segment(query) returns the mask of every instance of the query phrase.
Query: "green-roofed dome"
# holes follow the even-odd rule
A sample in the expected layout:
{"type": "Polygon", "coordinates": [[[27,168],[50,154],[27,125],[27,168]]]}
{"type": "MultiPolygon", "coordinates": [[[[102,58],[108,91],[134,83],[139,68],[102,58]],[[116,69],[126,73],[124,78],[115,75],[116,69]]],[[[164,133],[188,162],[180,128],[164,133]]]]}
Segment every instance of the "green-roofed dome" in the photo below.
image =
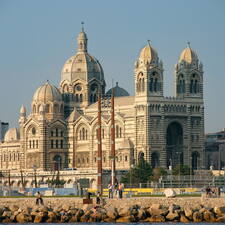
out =
{"type": "MultiPolygon", "coordinates": [[[[116,97],[129,96],[129,93],[124,89],[120,87],[119,88],[118,82],[116,82],[116,86],[114,87],[114,96],[116,97]]],[[[112,88],[108,90],[106,94],[107,95],[111,95],[112,94],[112,90],[113,88],[112,88]]]]}

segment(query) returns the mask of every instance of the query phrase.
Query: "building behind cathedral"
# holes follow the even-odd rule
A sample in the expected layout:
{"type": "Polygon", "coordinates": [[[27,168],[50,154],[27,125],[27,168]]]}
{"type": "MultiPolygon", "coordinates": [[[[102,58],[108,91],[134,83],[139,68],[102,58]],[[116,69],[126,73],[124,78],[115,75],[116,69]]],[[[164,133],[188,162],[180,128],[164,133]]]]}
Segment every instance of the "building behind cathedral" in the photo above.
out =
{"type": "MultiPolygon", "coordinates": [[[[128,92],[122,88],[116,82],[115,91],[115,125],[116,147],[116,169],[121,170],[127,170],[142,158],[146,159],[154,167],[174,167],[179,164],[185,164],[194,169],[202,169],[204,164],[204,113],[203,90],[203,66],[196,53],[189,45],[183,50],[175,67],[174,76],[174,85],[175,97],[164,97],[163,90],[164,71],[163,62],[159,59],[157,51],[148,43],[141,51],[134,65],[134,74],[127,77],[130,81],[134,78],[135,88],[135,96],[130,96],[128,92]]],[[[108,95],[112,93],[112,88],[106,92],[106,84],[103,69],[99,61],[88,52],[88,40],[83,28],[77,38],[77,53],[66,61],[61,72],[61,80],[58,88],[48,82],[37,88],[33,96],[31,104],[31,111],[29,115],[23,105],[20,110],[19,121],[19,128],[10,128],[5,135],[4,139],[0,144],[0,170],[31,171],[35,167],[39,171],[65,170],[67,168],[74,168],[78,171],[96,171],[97,163],[97,114],[98,110],[97,99],[99,92],[108,95]]],[[[102,130],[103,168],[107,170],[111,169],[110,154],[110,128],[111,124],[109,108],[102,108],[102,130]]]]}

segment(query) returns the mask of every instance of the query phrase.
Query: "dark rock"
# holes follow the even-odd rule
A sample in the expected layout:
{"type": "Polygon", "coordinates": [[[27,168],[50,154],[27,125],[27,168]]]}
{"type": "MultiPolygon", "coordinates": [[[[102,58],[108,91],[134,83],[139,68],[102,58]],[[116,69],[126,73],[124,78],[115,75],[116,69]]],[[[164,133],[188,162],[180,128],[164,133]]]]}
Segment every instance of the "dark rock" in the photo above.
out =
{"type": "Polygon", "coordinates": [[[207,210],[203,212],[203,217],[206,222],[215,222],[216,221],[214,213],[207,210]]]}
{"type": "Polygon", "coordinates": [[[202,222],[203,220],[203,218],[202,213],[201,213],[197,211],[193,213],[193,221],[196,222],[202,222]]]}
{"type": "Polygon", "coordinates": [[[145,220],[145,222],[165,222],[165,217],[161,215],[154,215],[150,217],[145,220]]]}

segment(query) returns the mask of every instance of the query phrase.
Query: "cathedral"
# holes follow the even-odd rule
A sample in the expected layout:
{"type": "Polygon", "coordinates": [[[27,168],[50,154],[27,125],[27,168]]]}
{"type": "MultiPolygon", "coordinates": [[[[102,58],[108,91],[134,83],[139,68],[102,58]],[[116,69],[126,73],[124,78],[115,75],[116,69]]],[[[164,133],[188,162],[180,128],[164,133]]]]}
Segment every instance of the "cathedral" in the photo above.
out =
{"type": "MultiPolygon", "coordinates": [[[[164,74],[163,63],[159,58],[157,52],[149,42],[141,51],[134,65],[134,75],[127,78],[134,79],[135,89],[134,96],[130,96],[128,92],[116,83],[114,88],[115,98],[115,133],[116,155],[116,170],[128,170],[142,158],[148,161],[153,167],[162,167],[166,169],[181,164],[187,165],[194,169],[203,169],[204,165],[204,112],[203,89],[203,66],[194,50],[188,45],[181,53],[174,70],[174,97],[165,97],[163,91],[163,82],[164,74]]],[[[99,61],[88,52],[88,39],[83,27],[77,38],[77,53],[67,60],[62,68],[60,84],[57,88],[49,82],[43,83],[34,93],[31,103],[31,111],[28,115],[25,105],[21,107],[19,117],[19,128],[10,128],[6,133],[3,140],[0,144],[0,170],[20,171],[21,169],[28,171],[36,170],[44,173],[48,171],[57,170],[63,171],[67,170],[86,171],[96,171],[97,165],[97,127],[98,106],[97,101],[98,93],[108,95],[112,94],[112,89],[106,90],[106,85],[103,68],[99,61]]],[[[111,141],[110,136],[111,120],[109,108],[102,108],[102,159],[103,169],[110,170],[111,166],[110,151],[111,141]]]]}

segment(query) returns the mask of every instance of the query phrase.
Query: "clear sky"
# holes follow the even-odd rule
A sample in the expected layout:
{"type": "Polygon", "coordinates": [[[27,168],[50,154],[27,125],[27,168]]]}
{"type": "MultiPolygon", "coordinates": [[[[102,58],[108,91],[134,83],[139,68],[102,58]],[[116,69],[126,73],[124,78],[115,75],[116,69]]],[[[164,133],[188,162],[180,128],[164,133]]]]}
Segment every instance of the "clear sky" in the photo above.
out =
{"type": "Polygon", "coordinates": [[[76,38],[81,29],[81,21],[85,22],[85,29],[89,40],[88,45],[89,53],[97,58],[101,63],[103,67],[107,84],[107,89],[111,87],[112,78],[116,81],[132,95],[134,94],[134,86],[133,73],[134,63],[141,49],[149,38],[153,46],[157,51],[164,64],[164,92],[167,97],[173,95],[173,79],[174,65],[177,61],[181,52],[186,46],[187,41],[191,41],[191,46],[197,53],[204,66],[205,132],[218,131],[225,127],[225,0],[156,0],[138,0],[115,0],[111,1],[101,0],[96,1],[86,0],[82,1],[68,0],[19,0],[0,0],[0,120],[10,123],[10,127],[18,126],[17,122],[20,108],[23,103],[29,110],[33,94],[37,88],[48,80],[58,87],[61,69],[66,59],[75,54],[76,50],[76,38]]]}

